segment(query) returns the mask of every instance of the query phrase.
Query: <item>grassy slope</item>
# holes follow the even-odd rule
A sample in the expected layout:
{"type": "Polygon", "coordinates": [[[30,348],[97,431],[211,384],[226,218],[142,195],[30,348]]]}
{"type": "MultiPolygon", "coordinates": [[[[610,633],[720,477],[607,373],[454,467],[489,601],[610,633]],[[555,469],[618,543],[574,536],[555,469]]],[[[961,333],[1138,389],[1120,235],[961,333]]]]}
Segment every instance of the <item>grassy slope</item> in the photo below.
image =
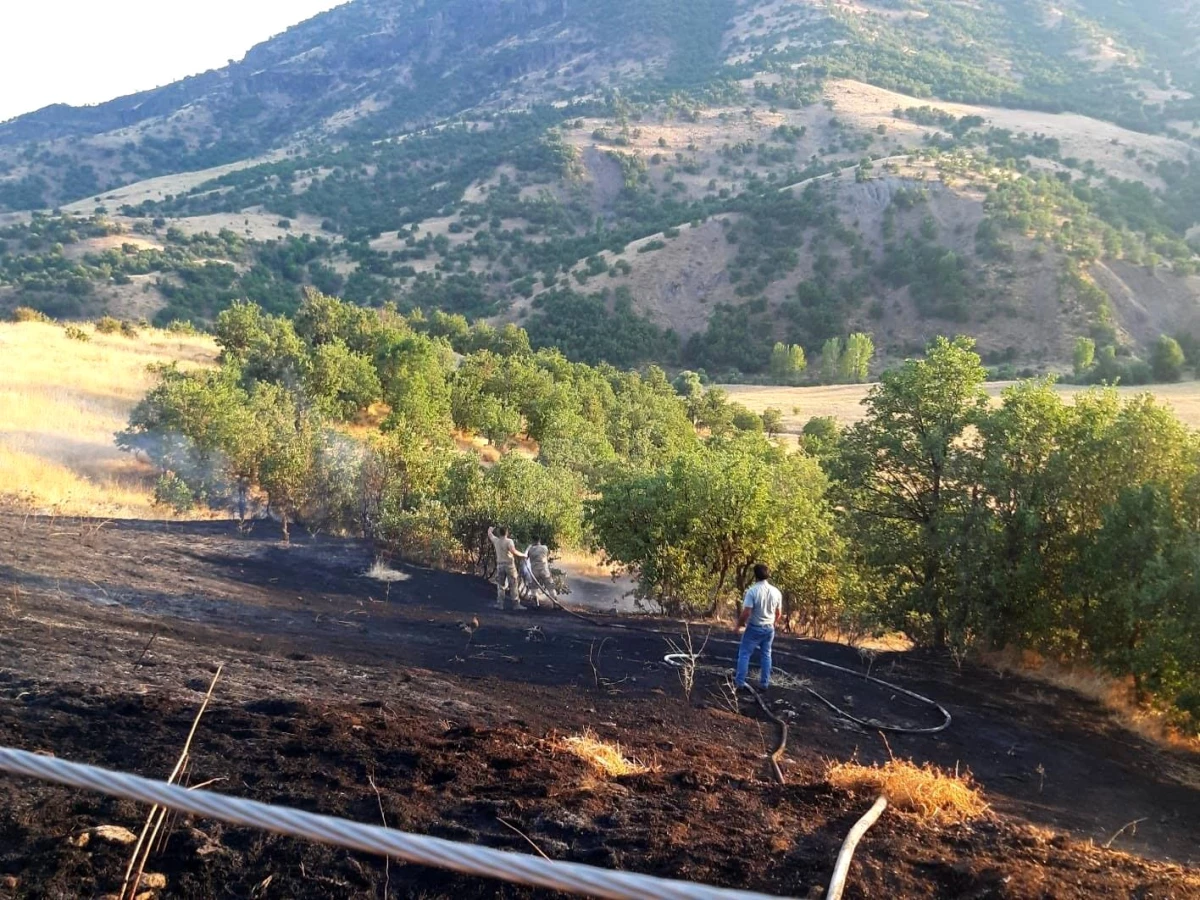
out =
{"type": "Polygon", "coordinates": [[[66,515],[119,517],[162,516],[162,509],[153,507],[152,470],[115,448],[113,434],[125,426],[130,410],[155,381],[147,366],[176,360],[184,367],[206,365],[215,361],[216,349],[211,339],[147,331],[135,339],[94,333],[88,343],[69,339],[59,326],[32,323],[0,325],[0,456],[0,498],[13,498],[34,508],[66,515]]]}

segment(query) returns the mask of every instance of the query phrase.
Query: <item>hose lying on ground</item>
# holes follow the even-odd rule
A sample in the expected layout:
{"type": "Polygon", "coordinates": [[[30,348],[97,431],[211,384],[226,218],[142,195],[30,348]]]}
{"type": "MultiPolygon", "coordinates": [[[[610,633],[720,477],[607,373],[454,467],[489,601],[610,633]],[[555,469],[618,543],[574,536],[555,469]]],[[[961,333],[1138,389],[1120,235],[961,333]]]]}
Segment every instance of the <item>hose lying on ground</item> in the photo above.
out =
{"type": "MultiPolygon", "coordinates": [[[[788,651],[776,651],[776,655],[792,658],[853,676],[877,684],[934,708],[942,715],[943,721],[936,726],[920,727],[896,725],[873,719],[860,718],[841,708],[800,679],[796,679],[796,684],[840,717],[862,727],[892,733],[927,735],[941,732],[948,728],[952,721],[951,714],[937,702],[925,696],[882,679],[822,660],[788,651]]],[[[617,623],[569,609],[560,602],[555,594],[547,589],[535,577],[534,584],[555,607],[589,624],[638,632],[663,637],[668,636],[665,631],[624,623],[617,623]]],[[[687,654],[672,653],[663,658],[668,665],[678,666],[687,654]]],[[[782,720],[774,716],[759,698],[760,704],[770,717],[782,725],[782,720]]],[[[739,642],[716,638],[713,642],[736,646],[739,642]]],[[[779,674],[787,676],[782,670],[776,669],[779,674]]]]}
{"type": "Polygon", "coordinates": [[[779,763],[786,748],[789,729],[787,722],[772,711],[765,702],[759,693],[747,684],[747,688],[765,714],[779,726],[779,738],[776,746],[768,757],[778,783],[782,785],[786,783],[779,763]]]}
{"type": "MultiPolygon", "coordinates": [[[[925,696],[882,679],[822,660],[788,651],[776,651],[776,655],[792,658],[853,676],[882,686],[934,708],[942,715],[943,721],[936,726],[924,727],[903,726],[855,716],[837,705],[798,678],[797,684],[840,717],[866,728],[893,733],[916,734],[934,734],[945,730],[952,722],[951,714],[937,702],[925,696]]],[[[567,608],[557,598],[554,594],[534,579],[536,585],[555,607],[589,624],[638,632],[663,637],[668,633],[661,630],[623,623],[612,622],[567,608]]],[[[678,666],[685,654],[668,654],[664,660],[670,665],[678,666]]],[[[737,646],[738,642],[716,638],[714,642],[737,646]]],[[[777,669],[780,674],[788,675],[777,669]]]]}
{"type": "Polygon", "coordinates": [[[854,852],[863,835],[873,826],[887,806],[887,799],[881,794],[873,805],[850,830],[837,858],[834,872],[826,896],[826,900],[841,900],[842,895],[854,852]]]}

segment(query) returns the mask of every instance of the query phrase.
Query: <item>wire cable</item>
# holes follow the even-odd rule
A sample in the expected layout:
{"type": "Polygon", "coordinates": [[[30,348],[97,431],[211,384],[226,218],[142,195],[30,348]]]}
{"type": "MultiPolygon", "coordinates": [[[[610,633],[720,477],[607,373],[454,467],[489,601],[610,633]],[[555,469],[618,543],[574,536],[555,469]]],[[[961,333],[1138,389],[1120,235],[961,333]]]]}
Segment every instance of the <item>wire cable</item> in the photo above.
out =
{"type": "Polygon", "coordinates": [[[771,900],[770,895],[712,887],[569,862],[543,859],[529,855],[449,841],[199,790],[188,790],[176,785],[10,748],[0,748],[0,771],[76,787],[222,821],[467,874],[613,900],[771,900]]]}

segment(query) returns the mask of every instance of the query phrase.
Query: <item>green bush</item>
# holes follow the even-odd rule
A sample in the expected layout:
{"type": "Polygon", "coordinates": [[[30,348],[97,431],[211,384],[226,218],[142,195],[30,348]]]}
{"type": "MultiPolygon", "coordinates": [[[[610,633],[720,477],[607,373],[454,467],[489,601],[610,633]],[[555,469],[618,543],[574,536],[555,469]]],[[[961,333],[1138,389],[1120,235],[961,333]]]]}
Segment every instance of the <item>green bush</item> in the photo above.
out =
{"type": "Polygon", "coordinates": [[[156,482],[154,492],[155,504],[169,507],[178,514],[183,514],[193,510],[195,503],[195,498],[192,489],[183,478],[172,472],[161,475],[156,482]]]}

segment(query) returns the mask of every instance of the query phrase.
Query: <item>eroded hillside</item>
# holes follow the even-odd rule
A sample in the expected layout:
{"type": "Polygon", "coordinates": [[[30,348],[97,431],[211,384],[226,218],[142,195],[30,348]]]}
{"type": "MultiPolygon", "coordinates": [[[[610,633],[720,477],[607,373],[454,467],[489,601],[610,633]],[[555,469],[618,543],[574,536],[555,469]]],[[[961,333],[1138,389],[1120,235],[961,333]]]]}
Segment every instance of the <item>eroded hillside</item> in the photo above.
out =
{"type": "Polygon", "coordinates": [[[1063,364],[1080,336],[1125,355],[1142,353],[1163,333],[1188,337],[1196,327],[1197,257],[1187,240],[1200,208],[1193,53],[1197,11],[1185,2],[1137,12],[1107,0],[1052,4],[1032,0],[979,10],[937,0],[873,4],[857,2],[625,3],[491,2],[472,14],[456,0],[408,6],[356,0],[254,49],[240,64],[140,97],[82,111],[46,110],[0,127],[0,204],[18,208],[69,199],[68,217],[19,215],[0,227],[0,304],[33,306],[58,315],[96,314],[204,321],[239,297],[279,312],[293,309],[308,284],[370,306],[390,302],[527,326],[535,343],[556,344],[574,357],[633,365],[652,361],[734,375],[760,372],[775,340],[801,344],[815,357],[824,342],[857,331],[871,332],[884,357],[907,354],[935,333],[972,332],[993,362],[1036,368],[1063,364]]]}

